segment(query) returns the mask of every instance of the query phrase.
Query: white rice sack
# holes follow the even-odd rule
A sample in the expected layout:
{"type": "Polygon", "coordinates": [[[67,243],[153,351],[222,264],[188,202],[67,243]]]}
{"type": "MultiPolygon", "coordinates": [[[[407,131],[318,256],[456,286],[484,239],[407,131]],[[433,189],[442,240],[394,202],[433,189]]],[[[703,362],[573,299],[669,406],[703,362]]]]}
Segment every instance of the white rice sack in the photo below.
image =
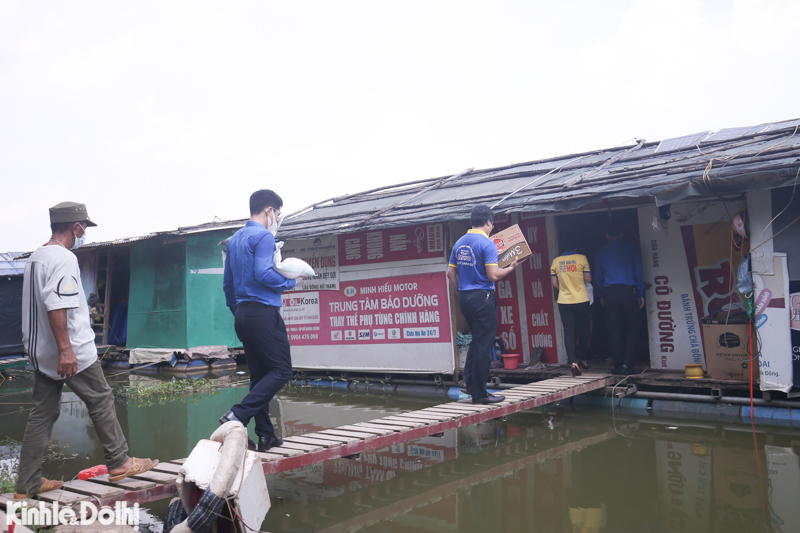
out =
{"type": "Polygon", "coordinates": [[[302,276],[308,278],[314,277],[315,273],[308,263],[301,259],[297,258],[288,258],[284,259],[274,267],[276,271],[288,279],[295,279],[302,276]]]}
{"type": "Polygon", "coordinates": [[[281,250],[284,244],[284,241],[279,241],[277,242],[276,243],[276,249],[274,253],[273,259],[273,263],[276,265],[280,264],[282,260],[282,257],[281,250]]]}

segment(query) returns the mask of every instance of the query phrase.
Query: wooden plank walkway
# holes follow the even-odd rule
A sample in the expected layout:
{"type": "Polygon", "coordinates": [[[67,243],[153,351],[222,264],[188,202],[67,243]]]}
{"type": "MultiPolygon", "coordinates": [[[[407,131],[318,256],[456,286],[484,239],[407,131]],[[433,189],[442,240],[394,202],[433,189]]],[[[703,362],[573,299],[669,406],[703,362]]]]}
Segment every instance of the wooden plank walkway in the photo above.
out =
{"type": "MultiPolygon", "coordinates": [[[[489,405],[473,405],[470,399],[446,403],[416,411],[392,415],[370,421],[341,426],[298,436],[285,437],[283,446],[270,449],[268,453],[260,453],[265,474],[273,474],[338,458],[354,456],[361,453],[475,424],[555,402],[581,394],[613,385],[613,376],[602,374],[586,374],[579,377],[560,377],[518,386],[504,391],[505,401],[489,405]]],[[[63,489],[37,495],[38,500],[68,505],[91,499],[104,505],[111,505],[117,501],[142,504],[172,497],[175,491],[178,472],[185,459],[178,459],[157,465],[153,471],[115,483],[108,482],[108,476],[99,476],[86,481],[69,481],[63,489]]],[[[2,505],[14,495],[2,494],[0,500],[2,505]]],[[[32,500],[28,505],[37,505],[38,501],[32,500]]]]}

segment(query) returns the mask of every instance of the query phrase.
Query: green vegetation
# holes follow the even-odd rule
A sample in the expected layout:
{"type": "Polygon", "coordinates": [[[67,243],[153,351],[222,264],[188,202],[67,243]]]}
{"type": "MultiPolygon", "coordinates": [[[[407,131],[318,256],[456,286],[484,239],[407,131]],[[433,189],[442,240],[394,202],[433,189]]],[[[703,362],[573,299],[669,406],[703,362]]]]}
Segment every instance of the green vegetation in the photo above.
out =
{"type": "Polygon", "coordinates": [[[119,391],[117,395],[123,395],[128,398],[129,405],[138,406],[162,405],[170,401],[181,399],[188,399],[190,395],[196,401],[215,393],[220,386],[214,379],[174,379],[170,381],[160,381],[155,383],[130,385],[119,391]]]}
{"type": "MultiPolygon", "coordinates": [[[[20,442],[7,437],[0,442],[0,493],[16,492],[17,473],[17,469],[19,462],[21,447],[20,442]]],[[[66,458],[55,443],[50,443],[45,452],[43,463],[61,462],[66,458]]]]}

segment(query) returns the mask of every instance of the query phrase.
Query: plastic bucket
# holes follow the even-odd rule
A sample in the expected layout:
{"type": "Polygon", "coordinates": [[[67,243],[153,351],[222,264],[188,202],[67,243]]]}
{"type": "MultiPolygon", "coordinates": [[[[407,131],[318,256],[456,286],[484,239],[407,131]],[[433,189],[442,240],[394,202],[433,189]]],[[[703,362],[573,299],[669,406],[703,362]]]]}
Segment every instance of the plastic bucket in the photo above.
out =
{"type": "Polygon", "coordinates": [[[504,366],[504,368],[510,370],[517,369],[518,367],[521,356],[521,354],[502,354],[504,366]]]}

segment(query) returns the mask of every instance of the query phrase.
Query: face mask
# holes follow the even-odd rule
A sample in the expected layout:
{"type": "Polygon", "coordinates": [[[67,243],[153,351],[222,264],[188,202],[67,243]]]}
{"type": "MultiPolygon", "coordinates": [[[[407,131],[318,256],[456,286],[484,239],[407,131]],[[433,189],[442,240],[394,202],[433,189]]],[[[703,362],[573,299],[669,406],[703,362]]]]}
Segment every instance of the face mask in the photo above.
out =
{"type": "Polygon", "coordinates": [[[74,232],[73,234],[75,238],[75,241],[73,245],[70,249],[73,250],[77,249],[84,245],[85,241],[86,234],[86,230],[87,229],[83,228],[83,235],[79,238],[74,232]]]}
{"type": "MultiPolygon", "coordinates": [[[[274,218],[272,222],[269,223],[267,230],[275,236],[280,225],[284,217],[285,216],[278,211],[276,212],[273,208],[273,214],[274,218]]],[[[269,214],[267,214],[268,219],[269,221],[269,214]]]]}

